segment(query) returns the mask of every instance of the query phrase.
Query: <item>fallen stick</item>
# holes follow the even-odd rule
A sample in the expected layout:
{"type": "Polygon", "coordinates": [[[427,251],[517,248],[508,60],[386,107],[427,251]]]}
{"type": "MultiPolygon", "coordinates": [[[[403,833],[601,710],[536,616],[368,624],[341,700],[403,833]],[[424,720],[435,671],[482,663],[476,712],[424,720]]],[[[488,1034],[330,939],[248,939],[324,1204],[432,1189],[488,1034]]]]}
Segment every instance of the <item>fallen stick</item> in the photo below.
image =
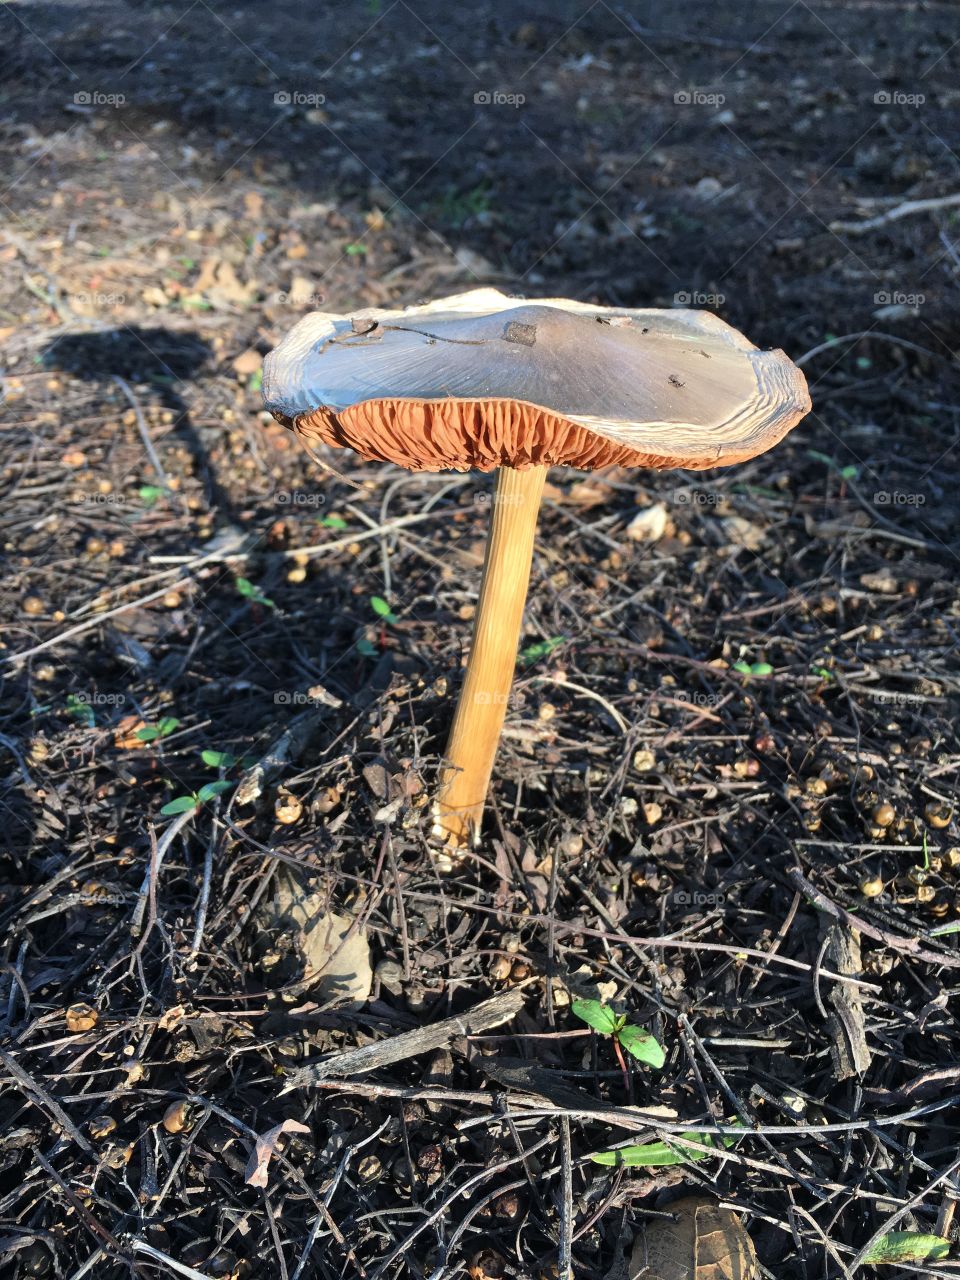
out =
{"type": "Polygon", "coordinates": [[[885,213],[864,221],[849,222],[839,221],[832,222],[828,228],[833,232],[838,231],[856,235],[861,234],[902,218],[946,207],[960,205],[960,192],[948,196],[906,201],[889,210],[885,213]]]}
{"type": "Polygon", "coordinates": [[[832,901],[805,878],[799,868],[794,867],[787,870],[787,877],[813,905],[838,920],[898,952],[919,960],[952,968],[960,968],[960,955],[945,951],[941,952],[930,950],[922,946],[917,938],[905,937],[880,928],[853,914],[832,901]]]}
{"type": "Polygon", "coordinates": [[[418,1028],[370,1045],[345,1051],[304,1067],[292,1073],[281,1094],[332,1078],[368,1072],[447,1046],[456,1038],[489,1030],[506,1023],[518,1013],[523,1004],[523,990],[515,988],[480,1003],[470,1010],[425,1027],[418,1028]]]}

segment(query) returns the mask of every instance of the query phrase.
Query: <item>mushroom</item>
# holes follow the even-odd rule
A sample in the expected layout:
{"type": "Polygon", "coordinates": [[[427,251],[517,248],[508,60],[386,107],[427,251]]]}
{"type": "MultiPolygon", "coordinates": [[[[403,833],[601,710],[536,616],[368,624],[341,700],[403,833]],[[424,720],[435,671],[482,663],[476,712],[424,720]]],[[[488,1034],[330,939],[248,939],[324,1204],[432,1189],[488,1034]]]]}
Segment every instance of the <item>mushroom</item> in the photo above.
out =
{"type": "Polygon", "coordinates": [[[719,317],[701,311],[609,308],[564,299],[520,300],[486,287],[403,310],[368,309],[344,316],[317,312],[304,317],[265,361],[263,385],[265,405],[277,419],[307,442],[351,448],[364,459],[388,461],[414,471],[497,471],[488,540],[469,662],[443,760],[434,810],[435,832],[455,847],[476,841],[512,681],[531,567],[537,519],[547,468],[555,464],[588,470],[613,465],[697,470],[742,462],[774,446],[811,408],[804,376],[782,351],[761,351],[719,317]]]}

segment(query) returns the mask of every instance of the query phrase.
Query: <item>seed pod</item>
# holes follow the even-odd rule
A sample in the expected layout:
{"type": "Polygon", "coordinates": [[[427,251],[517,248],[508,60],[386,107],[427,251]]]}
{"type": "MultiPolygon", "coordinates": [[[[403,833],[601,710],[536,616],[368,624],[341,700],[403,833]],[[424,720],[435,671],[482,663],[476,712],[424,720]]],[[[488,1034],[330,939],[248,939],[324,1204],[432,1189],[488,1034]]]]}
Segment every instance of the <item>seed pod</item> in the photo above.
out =
{"type": "Polygon", "coordinates": [[[936,829],[943,829],[950,825],[954,813],[949,805],[941,801],[931,801],[925,806],[924,817],[927,824],[936,829]]]}
{"type": "Polygon", "coordinates": [[[882,802],[875,805],[871,812],[871,817],[874,825],[883,828],[889,827],[896,820],[896,812],[893,806],[887,802],[882,802]]]}
{"type": "Polygon", "coordinates": [[[102,1115],[95,1118],[88,1122],[87,1128],[90,1136],[96,1140],[101,1140],[107,1137],[117,1129],[117,1121],[108,1115],[102,1115]]]}
{"type": "Polygon", "coordinates": [[[169,1105],[164,1114],[162,1124],[165,1130],[171,1134],[179,1133],[188,1127],[190,1118],[190,1107],[185,1101],[177,1101],[169,1105]]]}
{"type": "Polygon", "coordinates": [[[68,1007],[64,1014],[68,1031],[72,1033],[79,1033],[92,1029],[98,1021],[98,1011],[87,1003],[79,1002],[68,1007]]]}

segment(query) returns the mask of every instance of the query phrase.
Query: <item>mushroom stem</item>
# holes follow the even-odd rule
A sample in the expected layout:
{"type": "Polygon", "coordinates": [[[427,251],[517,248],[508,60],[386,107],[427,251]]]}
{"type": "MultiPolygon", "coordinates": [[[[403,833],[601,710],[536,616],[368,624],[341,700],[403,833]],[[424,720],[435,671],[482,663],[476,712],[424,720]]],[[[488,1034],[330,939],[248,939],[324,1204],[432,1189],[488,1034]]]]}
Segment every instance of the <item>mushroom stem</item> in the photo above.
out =
{"type": "Polygon", "coordinates": [[[546,473],[544,465],[521,470],[505,467],[498,469],[480,592],[468,666],[447,745],[437,801],[434,808],[434,833],[445,837],[448,845],[458,847],[477,842],[487,790],[502,730],[515,668],[518,643],[529,581],[537,522],[546,473]]]}

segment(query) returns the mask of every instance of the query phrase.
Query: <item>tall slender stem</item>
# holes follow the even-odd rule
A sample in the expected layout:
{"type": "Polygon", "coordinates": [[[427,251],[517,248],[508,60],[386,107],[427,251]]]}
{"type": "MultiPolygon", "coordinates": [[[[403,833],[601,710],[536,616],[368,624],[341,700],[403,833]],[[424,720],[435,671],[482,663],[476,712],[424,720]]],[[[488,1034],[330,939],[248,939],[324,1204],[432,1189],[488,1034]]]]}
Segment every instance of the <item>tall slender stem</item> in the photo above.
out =
{"type": "Polygon", "coordinates": [[[502,468],[498,471],[470,657],[448,742],[434,814],[434,833],[446,836],[448,845],[460,846],[477,841],[486,795],[507,708],[530,575],[536,527],[547,468],[540,466],[522,470],[502,468]]]}

